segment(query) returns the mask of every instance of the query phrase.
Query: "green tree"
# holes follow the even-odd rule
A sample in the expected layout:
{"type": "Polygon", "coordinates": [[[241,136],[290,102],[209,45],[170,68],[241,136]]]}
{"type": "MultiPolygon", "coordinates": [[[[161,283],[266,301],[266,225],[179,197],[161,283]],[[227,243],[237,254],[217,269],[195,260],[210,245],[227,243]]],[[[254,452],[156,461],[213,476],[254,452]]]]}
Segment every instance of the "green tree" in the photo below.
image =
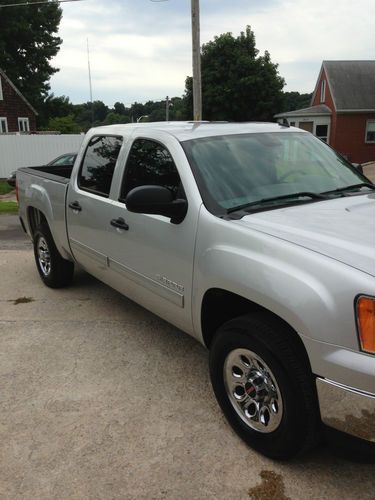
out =
{"type": "MultiPolygon", "coordinates": [[[[62,10],[56,2],[49,1],[42,5],[32,5],[36,0],[29,0],[31,5],[24,6],[0,8],[0,66],[12,81],[32,104],[38,107],[40,103],[47,95],[50,88],[49,79],[58,69],[51,66],[50,61],[57,53],[63,40],[53,34],[57,33],[62,14],[62,10]]],[[[0,5],[11,3],[6,0],[0,0],[0,5]]]]}
{"type": "Polygon", "coordinates": [[[136,102],[134,102],[131,106],[130,110],[130,114],[134,121],[135,121],[139,118],[144,115],[148,115],[147,110],[144,104],[136,102]]]}
{"type": "Polygon", "coordinates": [[[46,128],[51,131],[58,131],[64,134],[69,134],[80,133],[82,130],[80,126],[75,122],[74,115],[71,114],[67,116],[61,117],[56,117],[50,119],[46,128]]]}
{"type": "Polygon", "coordinates": [[[95,126],[102,124],[105,120],[109,112],[109,108],[101,101],[94,101],[93,103],[89,102],[84,103],[77,105],[73,105],[73,112],[75,116],[76,123],[80,125],[83,130],[87,131],[90,127],[95,126]]]}
{"type": "Polygon", "coordinates": [[[113,112],[109,112],[106,117],[104,121],[105,126],[106,125],[115,124],[120,124],[129,123],[130,121],[130,117],[124,114],[120,114],[113,112]]]}
{"type": "Polygon", "coordinates": [[[312,93],[307,93],[301,94],[295,91],[290,92],[284,92],[283,97],[282,107],[276,112],[281,112],[292,111],[298,109],[302,109],[310,106],[311,103],[312,93]]]}
{"type": "MultiPolygon", "coordinates": [[[[231,33],[226,33],[216,37],[211,41],[203,45],[201,54],[203,115],[203,119],[214,120],[245,121],[250,120],[271,120],[273,116],[280,108],[283,97],[282,90],[285,83],[283,78],[278,73],[278,65],[272,63],[270,55],[267,51],[261,56],[255,44],[255,35],[248,25],[245,31],[235,38],[231,33]]],[[[192,116],[192,80],[190,76],[186,79],[185,98],[186,111],[192,116]]]]}
{"type": "Polygon", "coordinates": [[[46,126],[50,118],[64,117],[73,114],[74,109],[74,105],[70,101],[69,97],[63,96],[55,97],[53,93],[47,96],[38,108],[39,112],[38,121],[39,126],[44,127],[46,126]]]}
{"type": "Polygon", "coordinates": [[[120,102],[116,102],[114,105],[113,109],[114,113],[118,114],[119,115],[124,115],[128,114],[124,104],[120,102]]]}

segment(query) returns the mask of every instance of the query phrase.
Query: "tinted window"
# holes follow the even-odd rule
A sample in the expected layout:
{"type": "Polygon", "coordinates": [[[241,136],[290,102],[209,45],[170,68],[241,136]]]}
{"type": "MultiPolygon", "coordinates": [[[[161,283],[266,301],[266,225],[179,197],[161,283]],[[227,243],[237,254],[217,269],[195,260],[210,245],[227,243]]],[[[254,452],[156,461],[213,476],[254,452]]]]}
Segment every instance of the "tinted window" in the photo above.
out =
{"type": "Polygon", "coordinates": [[[168,150],[161,144],[150,140],[140,139],[134,142],[130,151],[126,167],[125,176],[121,192],[121,199],[124,199],[129,191],[136,187],[144,185],[156,185],[168,188],[176,197],[181,195],[180,191],[182,190],[180,178],[173,160],[168,150]]]}
{"type": "Polygon", "coordinates": [[[78,183],[80,188],[100,195],[107,196],[109,195],[114,170],[121,147],[122,143],[122,138],[111,136],[102,136],[98,137],[93,137],[89,142],[81,168],[78,183]]]}

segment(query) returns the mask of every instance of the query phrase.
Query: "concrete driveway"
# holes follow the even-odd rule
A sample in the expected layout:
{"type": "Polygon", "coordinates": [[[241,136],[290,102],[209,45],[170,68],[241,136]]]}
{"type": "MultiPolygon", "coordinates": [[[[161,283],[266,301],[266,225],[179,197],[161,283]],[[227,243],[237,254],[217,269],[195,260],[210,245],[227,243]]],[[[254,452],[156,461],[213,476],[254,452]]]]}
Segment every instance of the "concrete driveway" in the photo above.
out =
{"type": "Polygon", "coordinates": [[[89,276],[78,273],[73,287],[61,290],[50,290],[40,282],[33,260],[32,248],[18,228],[17,217],[0,217],[0,499],[26,499],[72,498],[77,499],[301,499],[357,499],[374,498],[374,465],[355,463],[341,457],[331,447],[320,447],[312,453],[289,463],[277,463],[264,458],[245,446],[226,423],[215,401],[208,378],[207,353],[197,342],[89,276]]]}

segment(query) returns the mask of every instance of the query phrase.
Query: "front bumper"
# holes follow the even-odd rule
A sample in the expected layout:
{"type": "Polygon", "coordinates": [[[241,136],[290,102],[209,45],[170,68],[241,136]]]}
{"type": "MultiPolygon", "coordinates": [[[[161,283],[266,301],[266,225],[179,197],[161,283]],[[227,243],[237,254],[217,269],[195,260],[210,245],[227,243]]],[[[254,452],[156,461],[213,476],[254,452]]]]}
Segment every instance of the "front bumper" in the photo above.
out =
{"type": "Polygon", "coordinates": [[[365,393],[329,380],[317,377],[316,382],[322,422],[329,426],[359,438],[375,443],[375,394],[365,393]]]}

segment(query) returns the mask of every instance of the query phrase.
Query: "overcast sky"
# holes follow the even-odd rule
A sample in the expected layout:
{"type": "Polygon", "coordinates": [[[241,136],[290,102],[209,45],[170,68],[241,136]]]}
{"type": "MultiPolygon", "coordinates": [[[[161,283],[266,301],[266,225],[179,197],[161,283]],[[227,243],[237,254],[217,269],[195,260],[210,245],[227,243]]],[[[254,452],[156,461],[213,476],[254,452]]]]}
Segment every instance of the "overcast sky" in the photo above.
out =
{"type": "MultiPolygon", "coordinates": [[[[117,101],[129,104],[135,101],[160,100],[167,96],[182,96],[186,76],[192,74],[191,64],[191,25],[190,0],[153,1],[149,0],[85,0],[80,2],[62,3],[63,15],[59,35],[64,39],[61,49],[52,64],[61,70],[51,78],[51,90],[56,95],[68,95],[74,104],[89,100],[86,39],[89,38],[93,93],[93,99],[102,101],[111,106],[117,101]]],[[[270,52],[272,61],[279,64],[279,73],[286,81],[285,91],[312,92],[322,60],[374,59],[375,17],[373,13],[373,0],[201,0],[201,42],[205,43],[221,33],[231,32],[236,36],[250,23],[256,37],[256,45],[262,54],[266,49],[270,52]]]]}

